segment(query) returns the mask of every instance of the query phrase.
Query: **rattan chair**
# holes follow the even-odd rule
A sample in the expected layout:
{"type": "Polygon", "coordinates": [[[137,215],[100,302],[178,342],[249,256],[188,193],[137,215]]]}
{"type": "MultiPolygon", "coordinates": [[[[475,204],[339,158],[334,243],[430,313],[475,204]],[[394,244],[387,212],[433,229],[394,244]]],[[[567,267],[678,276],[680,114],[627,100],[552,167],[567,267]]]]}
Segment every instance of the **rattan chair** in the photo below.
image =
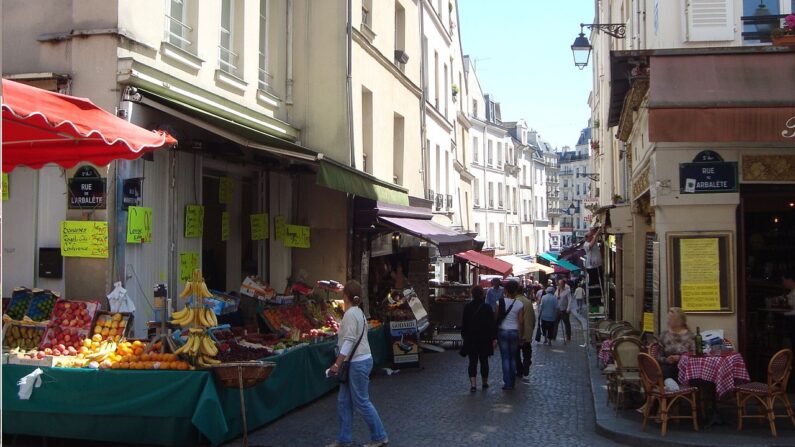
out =
{"type": "Polygon", "coordinates": [[[612,348],[613,356],[616,366],[616,372],[614,377],[615,405],[616,415],[623,402],[624,394],[628,388],[635,388],[640,390],[641,386],[641,382],[638,363],[638,354],[643,350],[639,338],[633,337],[620,337],[615,340],[612,348]]]}
{"type": "Polygon", "coordinates": [[[672,419],[692,419],[694,430],[698,431],[697,408],[696,404],[698,388],[694,387],[683,387],[676,391],[667,391],[664,386],[664,381],[661,368],[656,359],[645,353],[639,353],[638,358],[641,379],[646,397],[644,408],[644,416],[641,430],[645,431],[650,412],[655,403],[659,403],[659,418],[661,422],[661,435],[666,437],[668,421],[672,419]],[[682,415],[678,414],[674,416],[669,415],[670,408],[684,400],[691,405],[691,415],[682,415]]]}
{"type": "Polygon", "coordinates": [[[775,354],[769,362],[767,372],[767,383],[753,382],[737,386],[735,390],[737,402],[738,425],[736,429],[741,430],[744,418],[767,419],[769,423],[772,435],[777,437],[775,418],[789,418],[795,427],[795,417],[787,393],[787,386],[792,367],[793,352],[789,349],[782,349],[775,354]],[[746,415],[745,410],[747,401],[752,398],[756,399],[765,410],[765,414],[746,415]],[[785,406],[787,414],[775,414],[774,408],[778,398],[785,406]]]}

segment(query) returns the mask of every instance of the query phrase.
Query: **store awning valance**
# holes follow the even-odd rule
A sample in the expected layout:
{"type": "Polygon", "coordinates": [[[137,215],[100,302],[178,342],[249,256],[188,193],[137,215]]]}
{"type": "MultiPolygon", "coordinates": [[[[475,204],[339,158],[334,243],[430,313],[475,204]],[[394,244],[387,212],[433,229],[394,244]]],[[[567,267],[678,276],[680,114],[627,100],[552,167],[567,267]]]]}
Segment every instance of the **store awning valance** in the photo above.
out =
{"type": "Polygon", "coordinates": [[[474,239],[467,235],[456,232],[448,228],[429,220],[397,217],[379,217],[378,220],[381,224],[392,228],[399,231],[403,231],[431,243],[437,247],[441,256],[448,256],[465,250],[470,249],[474,246],[474,239]]]}
{"type": "Polygon", "coordinates": [[[385,182],[375,177],[329,159],[321,159],[317,179],[318,185],[378,201],[399,205],[409,206],[407,190],[398,186],[385,182]]]}
{"type": "Polygon", "coordinates": [[[93,104],[90,100],[57,93],[3,79],[2,122],[3,172],[9,172],[17,166],[25,166],[36,169],[52,162],[66,168],[71,168],[81,162],[88,162],[98,165],[105,165],[116,159],[136,159],[146,152],[176,144],[176,140],[164,131],[150,131],[123,120],[93,104]]]}
{"type": "Polygon", "coordinates": [[[491,257],[485,254],[471,250],[459,253],[454,256],[468,261],[473,264],[496,272],[501,274],[504,276],[511,273],[513,266],[509,263],[499,259],[491,257]]]}
{"type": "Polygon", "coordinates": [[[537,255],[540,257],[556,265],[562,269],[566,271],[574,272],[581,270],[581,268],[565,260],[559,259],[554,255],[548,252],[537,255]]]}
{"type": "Polygon", "coordinates": [[[512,274],[518,276],[541,271],[545,273],[552,273],[553,269],[544,265],[532,262],[513,255],[507,255],[503,256],[499,256],[496,258],[510,263],[513,267],[512,274]]]}

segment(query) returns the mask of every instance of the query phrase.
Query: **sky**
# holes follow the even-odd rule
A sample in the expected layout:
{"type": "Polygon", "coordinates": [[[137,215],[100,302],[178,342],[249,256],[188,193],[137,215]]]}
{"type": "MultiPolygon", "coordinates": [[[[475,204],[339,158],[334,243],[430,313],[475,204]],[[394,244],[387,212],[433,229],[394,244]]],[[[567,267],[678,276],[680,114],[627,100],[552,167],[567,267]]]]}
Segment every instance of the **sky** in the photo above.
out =
{"type": "Polygon", "coordinates": [[[594,0],[458,0],[463,53],[473,58],[483,92],[493,94],[495,100],[501,104],[502,121],[515,121],[522,118],[546,140],[555,147],[574,146],[582,129],[588,126],[590,111],[587,102],[592,86],[591,64],[582,71],[575,67],[570,47],[580,30],[579,23],[592,23],[594,16],[594,0]]]}

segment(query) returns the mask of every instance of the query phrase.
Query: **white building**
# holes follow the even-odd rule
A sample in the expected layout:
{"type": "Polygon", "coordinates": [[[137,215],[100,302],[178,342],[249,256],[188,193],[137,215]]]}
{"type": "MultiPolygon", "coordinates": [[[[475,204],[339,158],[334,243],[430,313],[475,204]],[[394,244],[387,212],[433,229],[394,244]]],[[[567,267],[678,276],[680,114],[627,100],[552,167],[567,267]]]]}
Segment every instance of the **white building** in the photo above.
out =
{"type": "Polygon", "coordinates": [[[590,152],[590,129],[586,128],[581,133],[574,151],[568,146],[564,146],[558,155],[561,183],[561,209],[562,215],[561,236],[564,246],[574,244],[583,237],[589,228],[593,218],[592,212],[597,205],[593,189],[594,180],[598,178],[592,171],[590,152]]]}

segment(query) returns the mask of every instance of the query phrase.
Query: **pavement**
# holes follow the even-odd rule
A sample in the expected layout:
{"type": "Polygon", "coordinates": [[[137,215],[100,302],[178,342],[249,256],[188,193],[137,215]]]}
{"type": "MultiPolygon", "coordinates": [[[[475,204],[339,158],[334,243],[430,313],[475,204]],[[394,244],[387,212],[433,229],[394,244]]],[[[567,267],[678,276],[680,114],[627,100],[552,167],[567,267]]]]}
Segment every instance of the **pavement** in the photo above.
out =
{"type": "MultiPolygon", "coordinates": [[[[620,445],[597,434],[585,349],[583,333],[578,327],[575,331],[574,340],[566,345],[560,339],[552,346],[534,345],[530,384],[518,383],[515,390],[501,391],[501,373],[499,353],[491,358],[490,388],[470,394],[465,360],[458,355],[457,350],[449,350],[443,353],[422,353],[420,369],[405,369],[394,375],[388,376],[379,371],[371,382],[370,395],[384,422],[390,438],[390,446],[442,447],[451,446],[517,446],[524,445],[609,447],[620,445]]],[[[255,447],[322,446],[334,440],[337,428],[336,396],[334,392],[250,434],[249,445],[255,447]]],[[[357,445],[368,442],[369,438],[364,421],[356,414],[354,421],[354,439],[357,445]]],[[[226,446],[241,446],[243,440],[239,439],[226,446]]]]}

